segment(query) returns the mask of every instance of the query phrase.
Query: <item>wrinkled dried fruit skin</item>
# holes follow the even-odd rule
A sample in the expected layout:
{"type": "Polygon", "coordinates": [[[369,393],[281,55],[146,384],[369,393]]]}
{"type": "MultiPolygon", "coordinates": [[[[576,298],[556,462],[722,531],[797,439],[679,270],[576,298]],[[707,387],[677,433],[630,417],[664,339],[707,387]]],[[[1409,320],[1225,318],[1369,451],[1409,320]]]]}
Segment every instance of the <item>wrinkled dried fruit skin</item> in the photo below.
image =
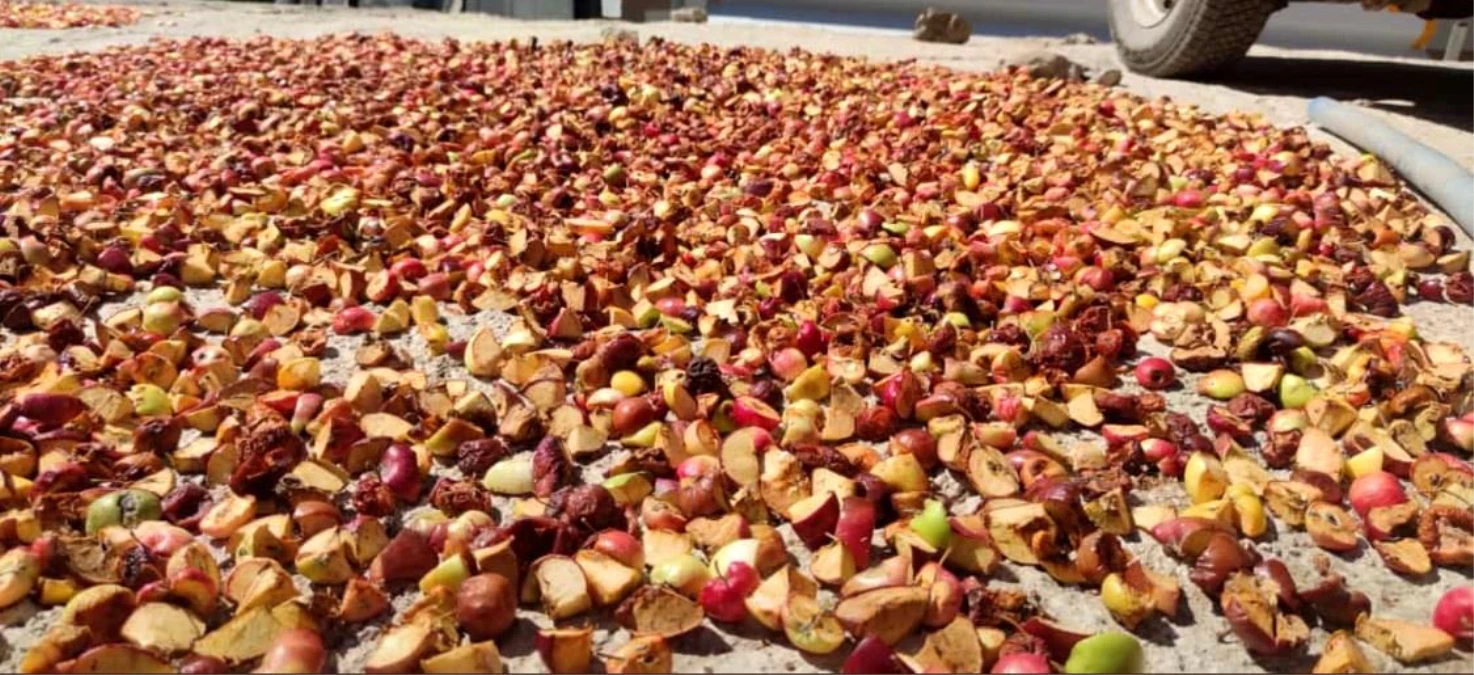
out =
{"type": "Polygon", "coordinates": [[[560,520],[575,532],[592,533],[607,529],[625,529],[625,515],[607,489],[598,485],[580,485],[561,490],[553,494],[548,503],[547,515],[560,520]]]}
{"type": "Polygon", "coordinates": [[[250,430],[237,444],[240,459],[237,467],[230,476],[230,488],[237,494],[266,498],[271,496],[281,478],[305,457],[305,447],[301,440],[281,418],[266,418],[250,430]]]}
{"type": "Polygon", "coordinates": [[[209,492],[202,487],[191,483],[186,483],[178,486],[163,498],[161,505],[165,518],[174,525],[188,529],[196,527],[210,505],[209,492]]]}
{"type": "Polygon", "coordinates": [[[1457,568],[1466,568],[1474,563],[1474,513],[1451,505],[1432,505],[1423,512],[1419,522],[1417,534],[1418,540],[1427,551],[1435,564],[1457,568]]]}
{"type": "Polygon", "coordinates": [[[539,443],[532,456],[534,486],[534,494],[545,498],[551,496],[557,488],[571,478],[574,468],[565,451],[561,441],[553,437],[546,437],[539,443]]]}
{"type": "Polygon", "coordinates": [[[469,511],[478,511],[491,514],[494,510],[490,492],[473,480],[455,481],[443,476],[432,489],[429,500],[430,504],[451,518],[469,511]]]}
{"type": "Polygon", "coordinates": [[[479,476],[483,474],[494,464],[510,455],[510,450],[500,437],[492,437],[463,442],[456,449],[457,465],[466,476],[479,476]]]}
{"type": "Polygon", "coordinates": [[[352,505],[357,512],[374,517],[383,517],[392,514],[396,507],[396,497],[390,488],[374,473],[363,474],[355,486],[351,500],[352,505]]]}

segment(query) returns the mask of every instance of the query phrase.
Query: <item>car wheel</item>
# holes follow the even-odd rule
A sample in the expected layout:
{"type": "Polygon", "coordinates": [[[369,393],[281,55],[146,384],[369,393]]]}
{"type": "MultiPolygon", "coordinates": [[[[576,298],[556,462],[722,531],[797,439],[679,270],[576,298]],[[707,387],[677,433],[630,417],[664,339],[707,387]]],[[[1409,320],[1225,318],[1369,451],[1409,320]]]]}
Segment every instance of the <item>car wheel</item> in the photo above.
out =
{"type": "Polygon", "coordinates": [[[1109,22],[1118,52],[1125,65],[1133,71],[1151,76],[1170,77],[1209,74],[1227,67],[1241,58],[1256,40],[1268,17],[1278,6],[1273,0],[1110,0],[1109,22]]]}

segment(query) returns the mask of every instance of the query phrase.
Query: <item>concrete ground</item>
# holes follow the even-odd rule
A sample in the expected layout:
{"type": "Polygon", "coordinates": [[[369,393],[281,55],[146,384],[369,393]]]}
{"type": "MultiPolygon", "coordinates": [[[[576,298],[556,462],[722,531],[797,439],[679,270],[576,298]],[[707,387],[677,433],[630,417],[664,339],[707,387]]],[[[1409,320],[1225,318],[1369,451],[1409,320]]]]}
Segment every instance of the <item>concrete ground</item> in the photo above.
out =
{"type": "MultiPolygon", "coordinates": [[[[1333,52],[1256,47],[1240,78],[1212,84],[1157,80],[1126,73],[1121,87],[1144,96],[1168,96],[1216,112],[1253,109],[1279,125],[1305,125],[1305,103],[1318,93],[1367,101],[1374,112],[1412,136],[1452,154],[1466,167],[1474,166],[1474,135],[1469,128],[1472,69],[1333,52]],[[1402,105],[1392,102],[1411,86],[1418,91],[1402,105]]],[[[0,31],[0,59],[141,43],[156,37],[215,36],[241,38],[262,34],[303,38],[331,33],[394,31],[410,37],[491,40],[529,37],[594,41],[612,24],[605,22],[551,22],[530,24],[487,17],[398,10],[332,10],[190,1],[146,5],[150,14],[134,27],[64,31],[0,31]]],[[[627,26],[643,37],[784,49],[795,47],[888,60],[912,59],[967,70],[990,70],[1011,57],[1039,48],[1051,48],[1096,71],[1117,66],[1110,45],[1060,45],[1057,39],[976,37],[965,46],[921,44],[897,33],[800,25],[720,22],[706,25],[662,24],[627,26]]],[[[1239,672],[1308,670],[1327,634],[1317,629],[1309,655],[1269,661],[1252,661],[1203,593],[1184,582],[1190,618],[1173,623],[1157,622],[1143,631],[1149,671],[1239,672]]],[[[815,657],[803,655],[760,628],[749,626],[733,630],[705,628],[678,641],[676,667],[679,672],[785,672],[838,670],[843,656],[815,657]]],[[[1469,574],[1443,570],[1414,585],[1389,572],[1376,556],[1364,551],[1350,559],[1338,559],[1334,565],[1354,586],[1370,593],[1378,614],[1426,623],[1434,601],[1447,589],[1469,582],[1469,574]]],[[[1011,567],[1002,580],[1032,592],[1043,608],[1069,626],[1086,632],[1114,627],[1094,592],[1061,588],[1036,569],[1011,567]]],[[[1427,339],[1455,341],[1474,352],[1474,309],[1425,304],[1408,307],[1427,339]]],[[[56,609],[41,613],[15,608],[0,615],[0,669],[12,671],[20,654],[56,616],[56,609]]],[[[511,673],[544,670],[531,648],[532,623],[546,620],[529,614],[502,646],[511,673]]],[[[1315,550],[1303,533],[1281,531],[1260,547],[1298,569],[1306,568],[1315,550]]],[[[342,651],[336,665],[343,672],[358,669],[382,627],[375,625],[353,635],[332,636],[342,651]]],[[[1157,545],[1132,545],[1152,567],[1186,580],[1186,568],[1164,557],[1157,545]]],[[[622,631],[607,621],[596,626],[599,649],[605,650],[624,641],[622,631]]],[[[1423,670],[1470,672],[1472,663],[1467,650],[1423,670]]],[[[1201,418],[1201,401],[1194,407],[1185,396],[1172,402],[1201,418]]],[[[1368,649],[1380,670],[1400,667],[1368,649]]],[[[450,329],[469,333],[472,317],[450,329]]]]}

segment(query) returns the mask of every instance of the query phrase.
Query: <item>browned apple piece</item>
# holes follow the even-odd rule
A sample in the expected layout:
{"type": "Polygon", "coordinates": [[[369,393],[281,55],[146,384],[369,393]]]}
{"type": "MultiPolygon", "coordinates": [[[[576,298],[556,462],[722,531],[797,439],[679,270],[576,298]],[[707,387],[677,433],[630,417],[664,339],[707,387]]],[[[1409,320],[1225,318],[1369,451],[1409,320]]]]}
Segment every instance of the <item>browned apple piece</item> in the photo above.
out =
{"type": "Polygon", "coordinates": [[[237,664],[255,659],[264,655],[279,633],[285,628],[267,608],[257,608],[235,616],[218,628],[196,641],[192,651],[203,656],[218,658],[228,663],[237,664]]]}
{"type": "Polygon", "coordinates": [[[73,661],[68,672],[76,674],[131,673],[147,674],[170,673],[178,672],[170,663],[149,651],[133,645],[121,644],[108,644],[95,647],[84,652],[73,661]]]}
{"type": "Polygon", "coordinates": [[[966,473],[970,483],[976,492],[984,498],[997,498],[1014,496],[1019,493],[1021,483],[1017,473],[1004,455],[998,450],[990,446],[984,445],[972,448],[969,455],[966,473]]]}
{"type": "Polygon", "coordinates": [[[958,617],[939,629],[928,634],[920,650],[907,658],[914,661],[913,669],[917,672],[967,673],[980,673],[984,666],[984,651],[976,628],[965,617],[958,617]]]}
{"type": "Polygon", "coordinates": [[[912,562],[903,556],[893,556],[875,565],[852,576],[841,588],[841,597],[849,597],[880,588],[906,585],[910,585],[912,580],[912,562]]]}
{"type": "Polygon", "coordinates": [[[699,604],[682,594],[664,586],[643,586],[620,605],[616,612],[616,618],[619,623],[636,635],[657,635],[666,638],[674,638],[697,628],[704,619],[704,612],[699,604]]]}
{"type": "Polygon", "coordinates": [[[417,667],[424,658],[432,654],[437,637],[432,627],[425,622],[412,621],[392,628],[383,634],[363,665],[365,673],[403,673],[410,672],[417,667]]]}
{"type": "Polygon", "coordinates": [[[758,428],[746,427],[732,432],[721,444],[721,462],[724,473],[739,486],[757,485],[762,472],[762,464],[756,449],[758,428]]]}
{"type": "Polygon", "coordinates": [[[1128,536],[1134,528],[1131,511],[1126,499],[1124,488],[1118,487],[1095,499],[1084,503],[1084,510],[1087,516],[1098,528],[1109,533],[1121,536],[1128,536]]]}
{"type": "Polygon", "coordinates": [[[1221,599],[1223,612],[1232,629],[1250,652],[1265,655],[1281,654],[1300,647],[1309,639],[1309,629],[1298,616],[1280,612],[1276,584],[1246,572],[1239,572],[1230,577],[1224,587],[1221,599]]]}
{"type": "Polygon", "coordinates": [[[1356,623],[1355,636],[1403,664],[1414,664],[1429,661],[1446,655],[1453,649],[1455,642],[1452,636],[1435,627],[1393,619],[1365,616],[1356,623]]]}
{"type": "MultiPolygon", "coordinates": [[[[439,557],[427,536],[415,530],[406,527],[400,531],[374,559],[368,571],[368,579],[379,582],[418,580],[440,563],[439,557]]],[[[308,545],[304,543],[303,550],[307,549],[308,545]]]]}
{"type": "Polygon", "coordinates": [[[460,673],[501,674],[503,669],[499,651],[495,643],[491,641],[483,641],[461,645],[422,660],[419,665],[422,672],[428,674],[449,674],[460,673]]]}
{"type": "Polygon", "coordinates": [[[104,584],[81,590],[67,602],[60,619],[61,623],[85,627],[90,631],[94,640],[111,641],[118,635],[121,627],[135,608],[136,598],[131,589],[115,584],[104,584]]]}
{"type": "MultiPolygon", "coordinates": [[[[706,550],[714,551],[731,542],[746,536],[744,532],[748,527],[746,519],[734,512],[717,517],[705,517],[693,519],[686,524],[685,534],[689,536],[685,546],[688,552],[692,543],[706,550]]],[[[653,565],[647,549],[647,561],[653,565]]],[[[647,529],[646,536],[651,532],[647,529]]]]}
{"type": "Polygon", "coordinates": [[[1410,501],[1393,505],[1372,508],[1366,515],[1367,537],[1372,540],[1390,539],[1400,537],[1416,536],[1420,510],[1416,503],[1410,501]]]}
{"type": "Polygon", "coordinates": [[[1252,556],[1233,536],[1220,533],[1212,537],[1195,561],[1189,575],[1190,580],[1211,597],[1220,593],[1225,582],[1232,574],[1252,566],[1254,561],[1252,556]]]}
{"type": "Polygon", "coordinates": [[[1351,591],[1346,588],[1344,577],[1333,572],[1327,572],[1320,582],[1299,592],[1299,598],[1318,614],[1324,624],[1342,626],[1353,626],[1360,617],[1370,611],[1371,604],[1369,598],[1361,591],[1351,591]]]}
{"type": "Polygon", "coordinates": [[[815,581],[791,565],[786,565],[766,578],[754,591],[745,598],[744,603],[752,617],[770,630],[781,630],[781,612],[790,594],[802,594],[812,597],[817,596],[818,586],[815,581]]]}
{"type": "Polygon", "coordinates": [[[635,636],[605,657],[605,670],[612,675],[623,674],[636,674],[669,673],[673,670],[673,658],[671,649],[665,639],[658,635],[635,636]]]}
{"type": "Polygon", "coordinates": [[[1337,481],[1341,478],[1345,464],[1344,453],[1334,438],[1328,433],[1316,427],[1308,427],[1302,431],[1302,437],[1295,456],[1294,463],[1296,468],[1326,475],[1337,481]]]}
{"type": "Polygon", "coordinates": [[[593,650],[593,629],[587,626],[582,627],[559,629],[555,628],[539,629],[534,640],[536,650],[551,674],[589,673],[593,650]]]}
{"type": "Polygon", "coordinates": [[[1451,500],[1466,507],[1470,504],[1474,504],[1474,472],[1459,463],[1437,453],[1430,453],[1417,458],[1410,467],[1409,477],[1416,489],[1426,497],[1434,498],[1445,496],[1451,500]]]}
{"type": "Polygon", "coordinates": [[[1273,514],[1288,525],[1298,528],[1305,525],[1305,513],[1311,504],[1326,499],[1323,491],[1308,483],[1296,480],[1275,480],[1266,484],[1263,496],[1267,506],[1273,514]]]}
{"type": "Polygon", "coordinates": [[[802,464],[795,455],[783,450],[770,449],[762,455],[762,472],[759,479],[759,492],[766,506],[772,511],[785,517],[790,517],[789,509],[811,495],[811,484],[802,464]]]}
{"type": "Polygon", "coordinates": [[[1097,530],[1083,537],[1076,548],[1074,563],[1084,581],[1092,585],[1099,585],[1108,574],[1122,572],[1131,560],[1131,556],[1124,548],[1116,535],[1097,530]]]}
{"type": "Polygon", "coordinates": [[[1459,507],[1443,504],[1434,504],[1425,510],[1420,519],[1418,531],[1418,540],[1428,552],[1433,563],[1442,566],[1460,569],[1465,569],[1474,564],[1474,515],[1467,506],[1459,507]]]}
{"type": "Polygon", "coordinates": [[[984,517],[978,514],[963,516],[954,516],[950,520],[953,536],[950,549],[945,558],[946,563],[961,570],[977,574],[991,574],[998,564],[1000,556],[993,546],[984,517]]]}
{"type": "Polygon", "coordinates": [[[121,628],[121,637],[134,645],[154,653],[173,654],[188,651],[196,640],[205,633],[205,623],[185,609],[177,606],[159,602],[144,603],[131,614],[121,628]]]}
{"type": "Polygon", "coordinates": [[[388,595],[378,586],[361,578],[352,578],[345,587],[343,597],[337,609],[336,618],[341,621],[349,623],[358,623],[374,619],[390,609],[390,601],[388,595]]]}
{"type": "Polygon", "coordinates": [[[1005,644],[1008,634],[996,627],[989,626],[975,627],[983,658],[983,667],[990,667],[998,660],[1001,651],[1005,644]]]}
{"type": "Polygon", "coordinates": [[[1040,558],[1033,545],[1035,537],[1052,540],[1056,532],[1056,524],[1049,517],[1043,504],[1028,502],[1017,502],[989,509],[985,514],[989,534],[994,545],[1003,556],[1016,563],[1030,565],[1039,565],[1040,558]]]}
{"type": "Polygon", "coordinates": [[[478,573],[493,573],[498,574],[511,581],[514,587],[518,587],[520,579],[519,567],[516,554],[512,547],[513,541],[508,539],[489,546],[473,550],[472,555],[478,573]]]}
{"type": "Polygon", "coordinates": [[[836,541],[820,547],[814,554],[810,562],[810,571],[818,582],[827,586],[835,587],[840,586],[850,579],[856,574],[854,555],[840,543],[836,541]]]}
{"type": "Polygon", "coordinates": [[[555,620],[566,619],[588,611],[592,605],[587,581],[581,567],[571,557],[554,555],[543,557],[533,564],[531,574],[535,582],[538,595],[548,616],[555,620]]]}
{"type": "Polygon", "coordinates": [[[927,590],[912,586],[901,586],[873,590],[841,600],[834,614],[849,633],[859,639],[868,636],[874,636],[893,646],[919,626],[926,612],[929,594],[927,590]]]}
{"type": "Polygon", "coordinates": [[[1122,575],[1125,583],[1134,589],[1148,593],[1154,605],[1156,611],[1170,618],[1176,618],[1181,597],[1181,587],[1175,577],[1159,573],[1147,567],[1138,560],[1133,560],[1127,566],[1122,575]]]}
{"type": "Polygon", "coordinates": [[[1173,556],[1186,561],[1195,561],[1214,536],[1221,534],[1233,535],[1232,530],[1222,522],[1205,518],[1186,516],[1164,521],[1151,529],[1151,533],[1155,539],[1162,543],[1173,556]]]}
{"type": "Polygon", "coordinates": [[[642,572],[628,567],[600,551],[586,549],[576,552],[574,560],[582,570],[591,596],[596,606],[611,606],[620,602],[631,592],[642,584],[644,580],[642,572]]]}
{"type": "Polygon", "coordinates": [[[688,554],[693,550],[693,537],[686,533],[671,532],[666,530],[646,529],[643,534],[641,542],[646,565],[653,567],[667,560],[688,554]]]}
{"type": "Polygon", "coordinates": [[[1345,552],[1353,550],[1357,547],[1359,526],[1350,513],[1338,505],[1321,501],[1310,504],[1305,513],[1305,526],[1313,542],[1322,549],[1338,552],[1345,552]]]}
{"type": "Polygon", "coordinates": [[[1402,539],[1371,542],[1373,547],[1379,554],[1388,568],[1399,574],[1411,576],[1419,576],[1427,574],[1432,571],[1432,562],[1427,551],[1417,539],[1402,539]]]}
{"type": "Polygon", "coordinates": [[[1313,667],[1311,673],[1316,674],[1335,675],[1355,673],[1373,673],[1374,669],[1357,644],[1351,633],[1343,630],[1339,630],[1331,634],[1322,650],[1321,655],[1313,667]]]}

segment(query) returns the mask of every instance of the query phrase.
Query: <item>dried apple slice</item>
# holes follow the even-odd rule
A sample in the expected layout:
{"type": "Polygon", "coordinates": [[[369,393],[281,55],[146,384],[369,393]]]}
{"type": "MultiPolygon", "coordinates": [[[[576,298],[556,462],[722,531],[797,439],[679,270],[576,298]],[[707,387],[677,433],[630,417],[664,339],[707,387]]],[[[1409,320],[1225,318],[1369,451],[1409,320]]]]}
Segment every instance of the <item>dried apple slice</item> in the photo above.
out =
{"type": "Polygon", "coordinates": [[[985,498],[1011,497],[1019,493],[1020,481],[1017,473],[1007,459],[1002,453],[988,445],[975,447],[969,452],[967,475],[970,483],[976,492],[985,498]]]}
{"type": "Polygon", "coordinates": [[[1433,567],[1431,559],[1426,548],[1416,539],[1404,539],[1393,541],[1372,541],[1373,548],[1379,553],[1388,568],[1402,575],[1421,576],[1430,573],[1433,567]]]}
{"type": "Polygon", "coordinates": [[[1316,545],[1328,551],[1343,552],[1354,550],[1357,546],[1358,538],[1358,526],[1354,518],[1341,506],[1327,502],[1319,501],[1310,505],[1305,512],[1305,524],[1307,531],[1316,545]]]}
{"type": "Polygon", "coordinates": [[[148,674],[177,672],[172,665],[150,651],[133,645],[119,644],[110,644],[95,647],[84,652],[73,661],[68,672],[77,674],[130,673],[148,674]]]}
{"type": "Polygon", "coordinates": [[[205,623],[185,609],[165,603],[152,602],[143,604],[130,615],[122,627],[120,633],[124,640],[153,653],[174,654],[188,651],[196,640],[205,633],[205,623]]]}
{"type": "Polygon", "coordinates": [[[1224,615],[1234,632],[1252,653],[1268,655],[1280,654],[1303,645],[1309,638],[1309,629],[1298,616],[1280,612],[1277,588],[1274,583],[1240,571],[1230,577],[1223,590],[1221,601],[1224,615]]]}
{"type": "Polygon", "coordinates": [[[578,628],[554,629],[539,629],[534,640],[535,648],[550,673],[561,674],[589,672],[593,649],[593,628],[587,626],[578,628]]]}
{"type": "Polygon", "coordinates": [[[1038,565],[1040,560],[1032,544],[1035,536],[1042,535],[1048,539],[1052,539],[1056,530],[1055,524],[1049,517],[1044,505],[1030,502],[1018,502],[989,509],[985,514],[989,534],[994,545],[1003,556],[1016,563],[1028,565],[1038,565]]]}
{"type": "Polygon", "coordinates": [[[586,549],[576,552],[574,559],[583,572],[592,598],[597,606],[610,606],[618,603],[643,583],[644,579],[642,573],[627,566],[599,551],[586,549]]]}
{"type": "Polygon", "coordinates": [[[1312,674],[1337,675],[1351,673],[1369,673],[1374,671],[1374,667],[1366,658],[1350,632],[1340,630],[1331,634],[1322,650],[1321,654],[1312,669],[1312,674]]]}
{"type": "Polygon", "coordinates": [[[669,640],[692,631],[701,625],[706,616],[699,603],[667,587],[642,587],[626,599],[614,616],[621,625],[638,635],[658,635],[669,640]]]}
{"type": "Polygon", "coordinates": [[[1399,662],[1405,664],[1416,664],[1439,658],[1450,652],[1455,645],[1453,637],[1438,628],[1394,619],[1364,616],[1356,622],[1355,635],[1399,662]]]}
{"type": "Polygon", "coordinates": [[[551,619],[558,620],[569,618],[588,611],[592,605],[587,581],[581,567],[573,559],[566,556],[545,556],[534,563],[531,573],[545,611],[551,619]]]}
{"type": "Polygon", "coordinates": [[[461,645],[439,654],[423,659],[419,664],[422,672],[428,674],[481,673],[488,674],[499,674],[503,672],[503,668],[499,650],[493,641],[483,641],[461,645]]]}
{"type": "Polygon", "coordinates": [[[635,636],[605,658],[605,670],[612,675],[619,674],[639,674],[670,673],[673,669],[673,658],[671,650],[666,640],[658,635],[635,636]]]}
{"type": "Polygon", "coordinates": [[[790,642],[804,652],[815,654],[829,654],[836,650],[845,640],[844,630],[833,614],[822,610],[815,598],[799,594],[790,594],[780,616],[784,631],[790,642]]]}
{"type": "Polygon", "coordinates": [[[841,600],[835,611],[835,616],[850,634],[859,639],[873,635],[892,646],[917,629],[926,613],[929,595],[928,590],[913,586],[900,586],[876,589],[841,600]]]}
{"type": "Polygon", "coordinates": [[[920,650],[915,655],[903,655],[901,659],[911,661],[912,670],[916,672],[973,673],[982,672],[985,662],[985,656],[979,636],[979,629],[975,628],[970,621],[963,617],[958,617],[939,629],[928,634],[920,650]]]}
{"type": "Polygon", "coordinates": [[[426,622],[413,621],[390,629],[381,636],[376,646],[364,663],[363,668],[366,673],[401,673],[410,672],[420,664],[421,660],[430,655],[435,643],[436,635],[432,627],[426,622]]]}
{"type": "Polygon", "coordinates": [[[267,608],[257,608],[237,615],[218,628],[194,642],[193,651],[200,655],[218,658],[228,663],[237,664],[255,659],[264,655],[278,634],[285,628],[267,608]]]}

